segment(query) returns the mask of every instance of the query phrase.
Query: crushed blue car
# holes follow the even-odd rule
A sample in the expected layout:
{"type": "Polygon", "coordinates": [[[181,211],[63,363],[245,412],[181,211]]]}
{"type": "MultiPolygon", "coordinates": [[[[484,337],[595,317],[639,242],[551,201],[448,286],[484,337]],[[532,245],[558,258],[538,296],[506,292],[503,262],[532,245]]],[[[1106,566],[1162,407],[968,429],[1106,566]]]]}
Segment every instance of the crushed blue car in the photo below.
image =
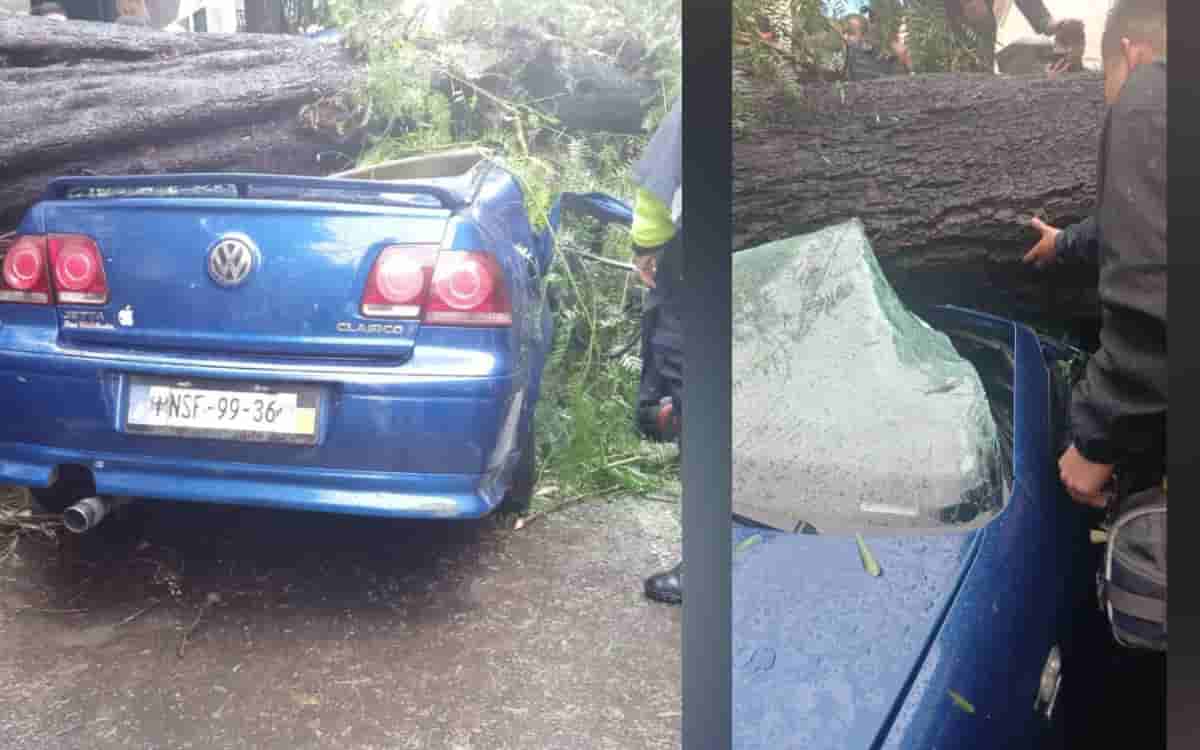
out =
{"type": "Polygon", "coordinates": [[[953,306],[910,312],[886,282],[860,223],[852,222],[734,255],[733,392],[734,555],[732,578],[734,747],[738,749],[1062,748],[1065,743],[1061,691],[1080,690],[1069,660],[1080,613],[1096,606],[1086,513],[1061,490],[1055,463],[1065,440],[1071,363],[1081,353],[1010,320],[953,306]]]}
{"type": "Polygon", "coordinates": [[[553,325],[545,290],[556,228],[564,207],[617,223],[631,221],[630,207],[610,196],[566,194],[553,206],[548,229],[535,233],[518,180],[497,161],[467,149],[402,160],[325,178],[232,173],[60,178],[52,182],[0,253],[0,483],[29,486],[42,507],[57,512],[86,496],[156,498],[410,518],[478,518],[504,506],[519,511],[528,503],[534,479],[533,417],[553,325]]]}

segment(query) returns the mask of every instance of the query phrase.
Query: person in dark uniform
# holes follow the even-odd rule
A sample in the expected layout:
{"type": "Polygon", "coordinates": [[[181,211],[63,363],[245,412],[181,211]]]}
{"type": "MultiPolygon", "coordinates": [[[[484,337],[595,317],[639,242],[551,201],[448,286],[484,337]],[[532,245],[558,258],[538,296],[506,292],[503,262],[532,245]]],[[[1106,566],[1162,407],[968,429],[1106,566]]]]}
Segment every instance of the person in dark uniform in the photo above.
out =
{"type": "MultiPolygon", "coordinates": [[[[995,72],[995,51],[998,26],[993,0],[945,0],[947,17],[952,27],[958,29],[971,28],[979,37],[979,61],[982,72],[995,72]]],[[[1081,21],[1070,19],[1055,19],[1046,8],[1044,0],[1015,0],[1015,5],[1029,22],[1035,33],[1055,37],[1060,46],[1078,48],[1082,55],[1083,39],[1083,25],[1081,21]]]]}
{"type": "Polygon", "coordinates": [[[760,38],[768,42],[775,42],[777,38],[769,18],[764,14],[755,14],[754,19],[760,38]]]}
{"type": "MultiPolygon", "coordinates": [[[[1163,481],[1164,497],[1167,405],[1167,139],[1166,0],[1120,0],[1110,13],[1101,44],[1107,109],[1101,140],[1097,203],[1092,218],[1060,230],[1035,219],[1041,238],[1023,260],[1039,267],[1069,260],[1098,263],[1102,326],[1099,347],[1072,396],[1070,415],[1072,443],[1059,459],[1060,477],[1072,499],[1110,517],[1129,499],[1163,481]]],[[[1165,746],[1161,727],[1167,662],[1164,654],[1121,648],[1104,614],[1080,619],[1072,633],[1075,666],[1080,688],[1066,695],[1062,709],[1067,727],[1077,726],[1074,745],[1085,746],[1096,740],[1111,740],[1111,725],[1095,721],[1096,716],[1122,715],[1130,725],[1147,728],[1139,735],[1143,747],[1165,746]]],[[[1103,565],[1103,551],[1096,553],[1093,564],[1103,565]]]]}
{"type": "Polygon", "coordinates": [[[1090,358],[1085,377],[1076,385],[1071,404],[1072,444],[1059,460],[1061,480],[1074,500],[1101,509],[1120,497],[1160,483],[1165,474],[1167,396],[1167,313],[1166,0],[1121,0],[1110,13],[1102,42],[1107,113],[1101,139],[1097,205],[1091,218],[1061,230],[1032,219],[1042,237],[1023,259],[1037,266],[1071,260],[1098,263],[1102,325],[1099,351],[1090,358]],[[1120,475],[1120,486],[1112,485],[1115,475],[1120,475]]]}
{"type": "Polygon", "coordinates": [[[867,38],[869,21],[864,14],[852,14],[843,19],[843,37],[846,44],[847,76],[848,80],[867,80],[884,77],[902,75],[908,71],[905,63],[897,56],[876,48],[867,38]]]}
{"type": "Polygon", "coordinates": [[[889,42],[886,49],[877,48],[868,38],[871,22],[869,16],[864,13],[847,15],[842,21],[843,30],[843,38],[846,44],[846,77],[850,80],[866,80],[878,78],[904,75],[912,71],[911,57],[901,35],[898,31],[889,42]]]}
{"type": "MultiPolygon", "coordinates": [[[[652,137],[634,171],[638,188],[631,231],[635,265],[642,279],[650,289],[643,319],[642,372],[639,406],[644,431],[655,432],[660,438],[679,439],[683,408],[683,335],[680,309],[683,277],[680,230],[682,217],[682,99],[678,99],[652,137]]],[[[682,601],[681,562],[671,569],[649,577],[644,586],[647,597],[669,603],[678,603],[682,601]]]]}

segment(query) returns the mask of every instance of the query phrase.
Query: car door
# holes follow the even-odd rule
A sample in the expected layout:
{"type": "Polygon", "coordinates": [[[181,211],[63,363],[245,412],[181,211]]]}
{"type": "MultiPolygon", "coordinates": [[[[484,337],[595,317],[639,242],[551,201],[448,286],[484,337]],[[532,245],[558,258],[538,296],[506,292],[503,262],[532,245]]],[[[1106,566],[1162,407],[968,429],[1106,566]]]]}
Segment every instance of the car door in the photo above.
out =
{"type": "Polygon", "coordinates": [[[976,750],[1067,747],[1058,711],[1061,691],[1071,689],[1071,676],[1055,658],[1070,647],[1079,608],[1086,605],[1088,591],[1087,528],[1081,508],[1066,498],[1056,473],[1057,447],[1053,441],[1056,404],[1051,397],[1051,374],[1040,341],[1026,326],[971,312],[970,317],[980,327],[1012,329],[1013,388],[1014,486],[1005,512],[975,533],[975,557],[904,703],[886,747],[920,748],[969,746],[976,750]]]}
{"type": "Polygon", "coordinates": [[[547,277],[553,262],[557,234],[563,222],[565,212],[590,216],[605,224],[614,223],[628,227],[632,224],[633,212],[631,207],[622,200],[600,192],[586,193],[563,192],[555,198],[548,213],[547,227],[532,237],[529,262],[532,281],[529,286],[529,311],[540,320],[540,328],[526,327],[534,343],[529,347],[533,354],[530,377],[532,392],[531,405],[535,403],[539,394],[543,368],[553,340],[553,314],[548,304],[545,286],[547,277]]]}

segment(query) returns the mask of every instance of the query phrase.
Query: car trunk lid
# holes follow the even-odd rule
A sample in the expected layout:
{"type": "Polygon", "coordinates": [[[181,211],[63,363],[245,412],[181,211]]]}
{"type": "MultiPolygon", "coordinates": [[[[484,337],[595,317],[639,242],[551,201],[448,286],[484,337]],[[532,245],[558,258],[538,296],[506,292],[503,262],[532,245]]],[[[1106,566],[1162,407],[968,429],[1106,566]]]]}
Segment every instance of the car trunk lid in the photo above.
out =
{"type": "Polygon", "coordinates": [[[411,355],[419,320],[379,320],[361,316],[362,295],[373,261],[387,246],[437,247],[451,217],[463,198],[434,185],[247,175],[189,175],[152,178],[102,178],[57,180],[40,208],[46,232],[87,235],[100,247],[110,290],[109,301],[99,308],[59,305],[60,340],[70,345],[319,357],[362,357],[404,359],[411,355]]]}
{"type": "Polygon", "coordinates": [[[980,531],[948,534],[868,536],[863,539],[872,557],[885,567],[880,577],[867,572],[854,535],[797,535],[740,528],[742,539],[733,572],[732,588],[735,727],[739,727],[736,747],[872,748],[902,699],[972,562],[980,531]],[[757,543],[746,542],[757,534],[757,543]]]}

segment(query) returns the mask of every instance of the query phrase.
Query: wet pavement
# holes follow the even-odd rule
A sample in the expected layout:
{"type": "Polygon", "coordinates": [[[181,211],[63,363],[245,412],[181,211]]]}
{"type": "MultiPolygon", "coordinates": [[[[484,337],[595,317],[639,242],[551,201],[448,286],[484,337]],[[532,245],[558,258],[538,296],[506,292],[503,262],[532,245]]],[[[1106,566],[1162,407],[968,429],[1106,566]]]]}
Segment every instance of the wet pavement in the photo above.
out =
{"type": "Polygon", "coordinates": [[[476,522],[413,522],[160,502],[141,505],[64,545],[27,534],[0,567],[0,732],[5,750],[144,748],[425,748],[505,750],[509,748],[679,748],[680,609],[651,603],[641,596],[641,576],[672,563],[679,550],[678,507],[666,502],[629,498],[585,503],[545,517],[517,532],[493,519],[476,522]]]}

